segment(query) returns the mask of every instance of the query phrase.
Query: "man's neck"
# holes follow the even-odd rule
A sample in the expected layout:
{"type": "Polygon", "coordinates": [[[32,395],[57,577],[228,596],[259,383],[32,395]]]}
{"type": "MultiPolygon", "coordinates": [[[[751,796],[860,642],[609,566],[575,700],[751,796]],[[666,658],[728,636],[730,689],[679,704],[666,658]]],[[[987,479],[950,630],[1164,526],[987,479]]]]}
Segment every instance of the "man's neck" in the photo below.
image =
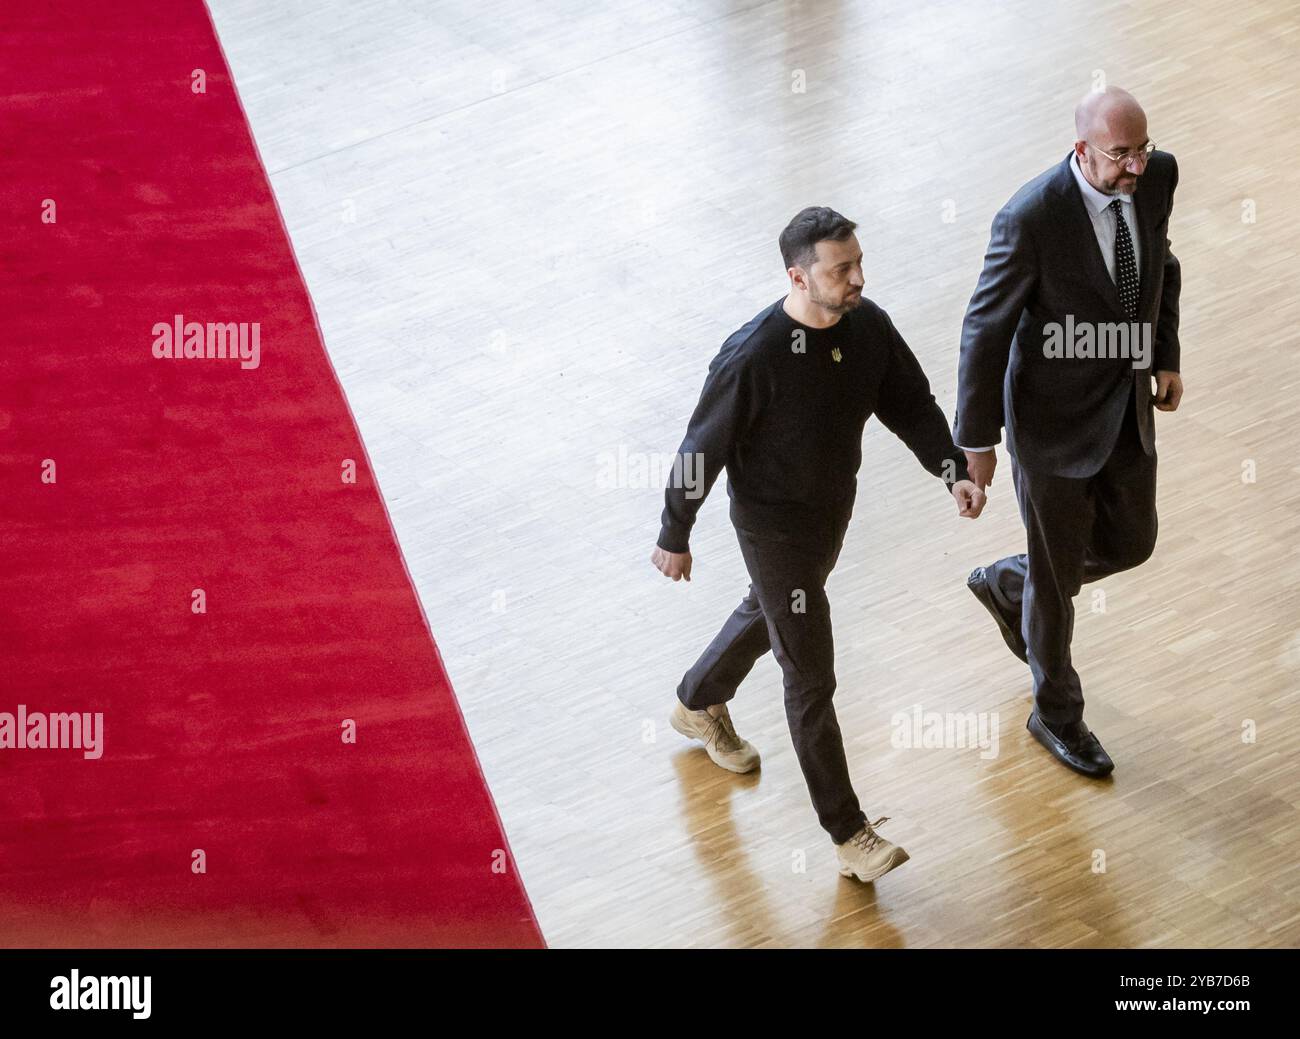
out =
{"type": "Polygon", "coordinates": [[[828,328],[838,323],[843,315],[839,313],[833,313],[816,304],[806,301],[792,291],[786,297],[783,303],[783,310],[790,316],[800,323],[815,328],[828,328]]]}

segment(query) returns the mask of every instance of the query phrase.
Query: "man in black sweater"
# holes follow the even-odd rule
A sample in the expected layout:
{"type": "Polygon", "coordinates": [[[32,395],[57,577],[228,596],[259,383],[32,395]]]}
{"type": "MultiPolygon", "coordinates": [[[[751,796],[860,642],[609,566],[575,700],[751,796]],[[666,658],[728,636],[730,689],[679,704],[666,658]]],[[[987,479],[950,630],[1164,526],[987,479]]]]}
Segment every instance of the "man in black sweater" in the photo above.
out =
{"type": "Polygon", "coordinates": [[[964,454],[957,448],[918,362],[884,311],[863,296],[862,254],[851,221],[827,207],[810,207],[797,214],[779,237],[792,291],[764,309],[728,338],[712,362],[665,492],[662,526],[651,561],[666,577],[690,580],[689,534],[704,498],[725,466],[731,517],[752,584],[746,597],[683,679],[671,723],[680,733],[702,741],[714,763],[738,773],[758,766],[758,751],[736,734],[726,706],[758,658],[772,649],[783,671],[787,717],[793,742],[820,823],[836,844],[841,874],[870,882],[908,859],[906,851],[880,837],[860,807],[852,785],[832,700],[835,684],[831,622],[824,584],[837,560],[855,498],[864,424],[873,413],[911,449],[928,473],[941,477],[963,516],[975,518],[985,505],[984,492],[968,479],[964,454]]]}

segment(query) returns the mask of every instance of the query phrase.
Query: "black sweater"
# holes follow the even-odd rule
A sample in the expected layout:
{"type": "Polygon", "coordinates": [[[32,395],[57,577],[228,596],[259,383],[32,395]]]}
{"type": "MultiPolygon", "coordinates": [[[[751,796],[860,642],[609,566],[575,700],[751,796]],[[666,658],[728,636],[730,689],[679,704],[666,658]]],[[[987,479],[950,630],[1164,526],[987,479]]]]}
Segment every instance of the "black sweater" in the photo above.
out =
{"type": "Polygon", "coordinates": [[[670,552],[688,552],[689,535],[699,509],[723,467],[727,468],[731,521],[741,529],[802,539],[818,537],[855,497],[864,424],[873,413],[907,445],[927,471],[942,478],[947,491],[956,480],[968,479],[964,453],[954,445],[948,423],[936,402],[924,372],[884,310],[866,298],[827,330],[803,325],[784,312],[781,299],[771,304],[728,338],[712,362],[667,485],[658,546],[670,552]]]}

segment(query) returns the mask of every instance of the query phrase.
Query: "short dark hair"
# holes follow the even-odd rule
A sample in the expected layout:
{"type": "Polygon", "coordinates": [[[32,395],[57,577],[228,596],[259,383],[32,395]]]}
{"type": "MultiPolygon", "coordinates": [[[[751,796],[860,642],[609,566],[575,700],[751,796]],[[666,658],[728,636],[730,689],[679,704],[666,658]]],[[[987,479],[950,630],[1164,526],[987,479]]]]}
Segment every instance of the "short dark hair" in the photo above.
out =
{"type": "Polygon", "coordinates": [[[779,237],[779,244],[786,268],[798,266],[808,270],[816,261],[816,243],[823,240],[843,241],[851,235],[857,225],[829,207],[817,206],[803,209],[791,220],[779,237]]]}

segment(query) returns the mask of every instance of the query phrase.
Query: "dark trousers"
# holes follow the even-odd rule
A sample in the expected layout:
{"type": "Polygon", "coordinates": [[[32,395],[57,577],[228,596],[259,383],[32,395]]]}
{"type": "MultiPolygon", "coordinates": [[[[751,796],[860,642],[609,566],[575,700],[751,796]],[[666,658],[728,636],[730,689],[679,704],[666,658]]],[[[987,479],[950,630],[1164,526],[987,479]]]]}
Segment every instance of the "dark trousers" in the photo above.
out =
{"type": "Polygon", "coordinates": [[[1054,726],[1082,720],[1084,702],[1079,677],[1070,657],[1075,613],[1072,600],[1082,585],[1140,565],[1151,556],[1157,536],[1156,493],[1156,458],[1143,452],[1132,401],[1115,447],[1100,471],[1090,478],[1074,479],[1030,472],[1015,464],[1013,471],[1015,491],[1027,533],[1027,553],[1002,559],[986,570],[995,596],[1006,606],[1020,611],[1034,685],[1035,706],[1043,720],[1054,726]]]}
{"type": "Polygon", "coordinates": [[[742,681],[758,659],[772,648],[783,673],[785,706],[791,737],[819,822],[836,843],[844,843],[867,822],[850,782],[844,747],[832,701],[836,685],[830,609],[824,586],[840,552],[851,511],[851,502],[837,511],[829,532],[799,541],[737,529],[737,537],[751,581],[749,592],[695,664],[686,673],[676,692],[686,707],[697,710],[732,699],[742,681]]]}

